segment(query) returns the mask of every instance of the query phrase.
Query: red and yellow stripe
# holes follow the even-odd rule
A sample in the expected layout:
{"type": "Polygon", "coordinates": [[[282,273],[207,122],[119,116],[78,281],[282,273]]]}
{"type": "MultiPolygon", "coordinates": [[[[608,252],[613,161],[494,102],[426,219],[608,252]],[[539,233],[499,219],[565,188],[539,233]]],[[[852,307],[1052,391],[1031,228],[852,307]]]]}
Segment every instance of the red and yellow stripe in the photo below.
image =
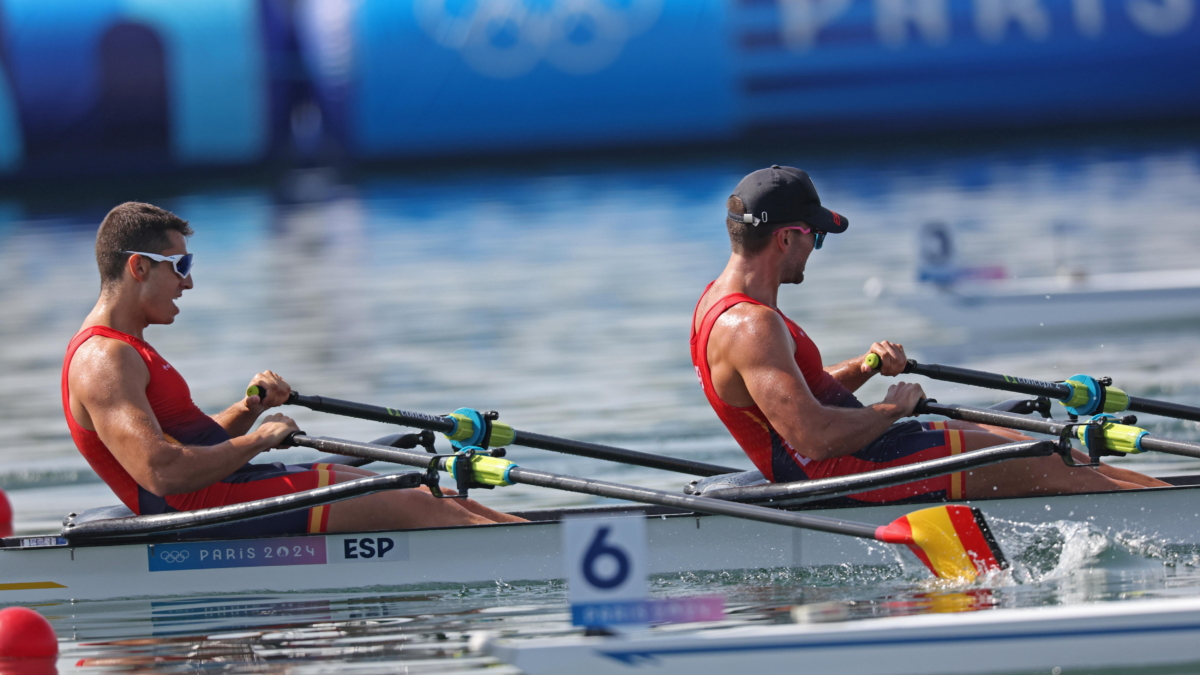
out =
{"type": "MultiPolygon", "coordinates": [[[[965,476],[963,472],[956,472],[950,475],[950,489],[949,500],[961,500],[965,498],[965,476]]],[[[947,430],[946,433],[949,443],[951,456],[961,454],[965,448],[965,436],[963,431],[959,430],[947,430]]]]}
{"type": "MultiPolygon", "coordinates": [[[[324,533],[327,529],[331,505],[326,504],[310,508],[309,512],[308,533],[324,533]]],[[[318,477],[317,487],[325,487],[333,483],[333,476],[332,465],[324,463],[313,464],[313,470],[317,471],[318,477]]]]}
{"type": "MultiPolygon", "coordinates": [[[[946,421],[936,421],[927,423],[930,430],[939,430],[944,432],[945,443],[949,448],[949,456],[961,454],[965,448],[965,437],[962,430],[951,429],[946,421]]],[[[965,498],[965,477],[963,472],[955,472],[949,476],[950,480],[950,486],[947,498],[951,500],[961,500],[965,498]]]]}

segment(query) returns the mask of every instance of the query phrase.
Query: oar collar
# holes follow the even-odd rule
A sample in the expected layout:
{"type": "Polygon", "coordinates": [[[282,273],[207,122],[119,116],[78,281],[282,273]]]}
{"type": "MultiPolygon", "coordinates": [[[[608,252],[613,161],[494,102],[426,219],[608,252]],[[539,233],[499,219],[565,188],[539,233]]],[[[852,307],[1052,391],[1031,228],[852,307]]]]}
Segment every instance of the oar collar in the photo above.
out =
{"type": "Polygon", "coordinates": [[[1063,383],[1071,388],[1070,396],[1060,400],[1069,413],[1082,417],[1090,416],[1099,413],[1117,413],[1128,409],[1130,401],[1128,395],[1121,389],[1111,386],[1111,379],[1107,378],[1098,379],[1084,374],[1080,374],[1071,377],[1063,383]]]}
{"type": "Polygon", "coordinates": [[[494,411],[483,412],[470,408],[460,408],[445,418],[454,422],[454,428],[445,435],[457,450],[473,447],[481,448],[502,447],[512,444],[515,439],[515,432],[511,426],[498,422],[498,414],[494,411]]]}

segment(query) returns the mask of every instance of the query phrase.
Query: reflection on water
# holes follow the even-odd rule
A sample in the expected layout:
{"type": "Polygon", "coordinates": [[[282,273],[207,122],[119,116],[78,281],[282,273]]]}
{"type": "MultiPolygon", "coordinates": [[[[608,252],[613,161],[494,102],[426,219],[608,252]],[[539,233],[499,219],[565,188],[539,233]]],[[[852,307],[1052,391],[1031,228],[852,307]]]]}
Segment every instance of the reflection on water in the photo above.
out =
{"type": "MultiPolygon", "coordinates": [[[[201,668],[237,672],[326,671],[334,667],[355,672],[439,672],[495,668],[496,663],[475,650],[484,635],[519,638],[575,634],[566,611],[565,589],[558,583],[356,593],[213,597],[158,601],[138,600],[81,603],[38,608],[51,620],[60,636],[67,638],[60,664],[138,672],[171,672],[201,668]]],[[[711,630],[758,624],[831,622],[895,616],[1108,601],[1132,597],[1174,597],[1197,594],[1200,578],[1193,569],[1160,568],[1133,570],[1082,569],[1033,585],[964,589],[934,589],[893,567],[766,571],[656,578],[652,584],[654,596],[721,593],[727,596],[727,620],[715,625],[674,625],[651,629],[660,632],[711,630]]]]}
{"type": "MultiPolygon", "coordinates": [[[[798,164],[813,173],[826,203],[851,217],[853,227],[812,257],[805,285],[783,290],[780,306],[814,336],[828,363],[862,353],[878,338],[903,342],[915,358],[1048,379],[1084,372],[1110,376],[1132,393],[1200,405],[1200,350],[1195,349],[1196,322],[1043,337],[1034,326],[1005,341],[972,341],[888,300],[914,291],[916,232],[935,217],[954,228],[965,264],[998,264],[1021,277],[1052,275],[1065,254],[1096,272],[1191,268],[1200,253],[1200,154],[1191,146],[1110,149],[1083,146],[1044,152],[976,152],[967,156],[812,158],[791,150],[778,157],[568,170],[369,176],[346,182],[322,171],[293,176],[291,185],[201,191],[159,201],[193,223],[196,289],[184,296],[176,325],[150,328],[146,336],[188,379],[198,405],[213,412],[235,400],[253,373],[269,368],[283,374],[300,391],[427,412],[445,412],[463,406],[496,409],[516,427],[736,466],[750,466],[709,409],[695,380],[686,346],[690,313],[704,285],[720,271],[728,251],[722,221],[725,197],[744,172],[772,162],[798,164]],[[1048,244],[1073,232],[1069,249],[1048,244]]],[[[60,670],[74,665],[142,671],[212,668],[255,670],[428,670],[482,667],[490,662],[469,650],[471,634],[548,635],[568,631],[560,585],[483,587],[72,604],[41,608],[67,642],[60,670]]],[[[10,494],[20,532],[56,530],[64,512],[116,502],[74,451],[62,419],[59,389],[61,353],[93,302],[98,284],[91,246],[107,201],[60,213],[31,212],[15,201],[0,207],[0,482],[10,494]]],[[[1030,526],[1003,543],[1019,553],[1015,581],[982,591],[931,588],[907,566],[684,575],[655,581],[658,595],[726,593],[733,623],[840,619],[903,613],[1113,600],[1136,595],[1192,594],[1200,588],[1190,552],[1155,551],[1152,540],[1120,541],[1068,526],[1030,526]]],[[[686,478],[515,447],[509,457],[539,469],[673,489],[686,478]]],[[[509,510],[593,501],[586,497],[516,486],[479,495],[492,506],[509,510]]],[[[393,431],[383,425],[289,409],[311,434],[368,439],[393,431]]],[[[1007,396],[944,383],[922,382],[942,402],[990,403],[1007,396]]],[[[1156,475],[1195,471],[1195,462],[1148,455],[1127,463],[1156,475]]],[[[1142,425],[1161,435],[1200,440],[1200,424],[1145,417],[1142,425]]],[[[866,401],[881,398],[888,382],[875,381],[861,393],[866,401]]],[[[296,450],[271,453],[276,462],[312,457],[296,450]]]]}

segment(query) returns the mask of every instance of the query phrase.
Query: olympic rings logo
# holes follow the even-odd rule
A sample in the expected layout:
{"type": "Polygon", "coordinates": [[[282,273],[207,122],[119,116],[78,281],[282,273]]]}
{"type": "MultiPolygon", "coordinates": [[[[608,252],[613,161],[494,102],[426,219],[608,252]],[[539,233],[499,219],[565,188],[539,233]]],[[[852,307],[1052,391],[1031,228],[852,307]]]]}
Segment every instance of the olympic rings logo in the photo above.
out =
{"type": "Polygon", "coordinates": [[[439,45],[459,51],[465,62],[482,75],[502,79],[513,78],[527,73],[544,60],[559,71],[576,75],[595,73],[611,65],[619,56],[628,40],[650,28],[660,17],[663,0],[415,0],[414,11],[423,30],[439,45]]]}
{"type": "Polygon", "coordinates": [[[160,558],[167,563],[181,563],[188,559],[189,555],[189,552],[185,550],[179,551],[164,551],[160,552],[160,558]]]}

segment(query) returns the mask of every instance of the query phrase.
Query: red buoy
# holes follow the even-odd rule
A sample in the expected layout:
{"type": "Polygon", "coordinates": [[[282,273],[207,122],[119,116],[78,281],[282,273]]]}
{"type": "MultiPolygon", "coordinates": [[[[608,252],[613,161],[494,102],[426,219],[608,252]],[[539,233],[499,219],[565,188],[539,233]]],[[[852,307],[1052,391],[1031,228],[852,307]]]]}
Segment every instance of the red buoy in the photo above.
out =
{"type": "Polygon", "coordinates": [[[13,517],[11,505],[4,492],[0,489],[0,537],[6,537],[11,536],[13,531],[12,524],[13,517]]]}
{"type": "Polygon", "coordinates": [[[23,607],[10,607],[0,611],[0,657],[14,658],[53,657],[58,654],[58,645],[56,635],[50,623],[39,613],[31,609],[23,607]]]}

